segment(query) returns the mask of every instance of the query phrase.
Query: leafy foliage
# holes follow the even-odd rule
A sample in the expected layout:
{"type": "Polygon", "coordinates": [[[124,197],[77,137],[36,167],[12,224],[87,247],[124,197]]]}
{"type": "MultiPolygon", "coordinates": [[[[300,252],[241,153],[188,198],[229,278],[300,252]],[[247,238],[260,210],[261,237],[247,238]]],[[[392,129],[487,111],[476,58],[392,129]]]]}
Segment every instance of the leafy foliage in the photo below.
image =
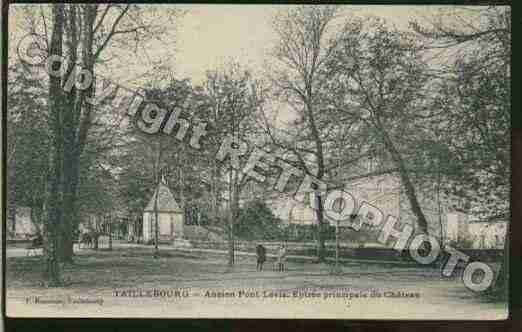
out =
{"type": "Polygon", "coordinates": [[[271,240],[280,239],[282,234],[281,221],[273,213],[271,209],[267,206],[265,202],[258,200],[250,202],[240,209],[238,221],[235,229],[237,236],[244,239],[271,240]]]}
{"type": "MultiPolygon", "coordinates": [[[[440,91],[444,104],[444,127],[440,131],[441,142],[444,146],[447,154],[446,192],[464,202],[457,205],[485,220],[509,217],[510,167],[510,79],[510,58],[511,54],[510,43],[511,29],[510,20],[511,12],[509,7],[489,7],[479,10],[479,20],[458,26],[436,22],[421,25],[415,22],[412,26],[422,36],[426,38],[427,48],[433,47],[444,48],[457,54],[454,61],[449,62],[440,70],[445,77],[445,85],[440,91]]],[[[454,22],[459,13],[450,11],[440,15],[454,22]]]]}

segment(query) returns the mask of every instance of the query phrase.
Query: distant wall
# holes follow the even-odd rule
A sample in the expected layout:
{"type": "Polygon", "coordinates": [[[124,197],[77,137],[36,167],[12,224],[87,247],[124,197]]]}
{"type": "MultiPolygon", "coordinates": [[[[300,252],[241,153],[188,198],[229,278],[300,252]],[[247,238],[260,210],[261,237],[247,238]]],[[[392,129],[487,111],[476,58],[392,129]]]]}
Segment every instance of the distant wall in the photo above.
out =
{"type": "Polygon", "coordinates": [[[184,225],[184,238],[203,241],[219,242],[224,241],[223,235],[204,227],[196,225],[184,225]]]}

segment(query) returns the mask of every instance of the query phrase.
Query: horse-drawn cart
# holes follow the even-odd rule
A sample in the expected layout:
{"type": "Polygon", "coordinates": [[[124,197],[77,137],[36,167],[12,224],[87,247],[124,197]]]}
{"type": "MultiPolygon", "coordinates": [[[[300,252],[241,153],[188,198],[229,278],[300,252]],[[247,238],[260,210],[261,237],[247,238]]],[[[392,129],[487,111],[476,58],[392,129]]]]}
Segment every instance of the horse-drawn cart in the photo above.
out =
{"type": "Polygon", "coordinates": [[[37,236],[36,238],[32,239],[30,244],[26,249],[26,256],[37,256],[38,254],[38,250],[43,248],[43,240],[42,236],[37,236]]]}

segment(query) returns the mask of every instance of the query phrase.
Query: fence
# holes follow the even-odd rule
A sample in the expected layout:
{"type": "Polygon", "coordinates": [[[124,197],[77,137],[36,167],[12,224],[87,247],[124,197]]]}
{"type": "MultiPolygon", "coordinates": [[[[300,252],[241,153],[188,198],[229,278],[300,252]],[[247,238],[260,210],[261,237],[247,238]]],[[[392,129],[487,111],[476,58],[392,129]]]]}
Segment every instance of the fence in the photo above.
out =
{"type": "MultiPolygon", "coordinates": [[[[339,257],[346,258],[371,260],[402,261],[413,261],[407,251],[399,252],[391,248],[383,247],[359,247],[344,245],[339,247],[339,257]]],[[[479,260],[484,262],[493,261],[500,261],[504,255],[503,249],[461,249],[461,251],[467,255],[473,260],[479,260]]],[[[235,241],[234,246],[235,250],[249,252],[255,252],[255,248],[258,244],[262,244],[266,248],[268,253],[276,254],[282,242],[276,241],[235,241]]],[[[316,244],[312,242],[284,242],[287,250],[287,255],[313,256],[317,256],[317,251],[316,244]]],[[[194,248],[208,249],[227,250],[229,245],[227,241],[211,241],[191,240],[190,242],[194,248]]],[[[335,257],[335,243],[329,242],[325,243],[325,257],[335,257]]],[[[440,255],[441,258],[446,256],[440,255]]]]}

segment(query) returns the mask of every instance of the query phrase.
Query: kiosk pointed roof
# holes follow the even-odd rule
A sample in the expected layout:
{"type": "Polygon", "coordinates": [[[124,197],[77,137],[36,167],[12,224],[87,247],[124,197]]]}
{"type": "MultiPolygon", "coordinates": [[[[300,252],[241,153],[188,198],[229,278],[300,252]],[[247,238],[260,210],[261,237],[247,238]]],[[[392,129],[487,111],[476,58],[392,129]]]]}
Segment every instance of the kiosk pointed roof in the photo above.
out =
{"type": "Polygon", "coordinates": [[[159,192],[158,201],[158,212],[176,212],[181,213],[182,211],[175,199],[172,193],[165,183],[165,180],[162,176],[162,180],[159,184],[155,191],[151,199],[147,205],[144,211],[147,212],[154,212],[156,196],[159,192]]]}

